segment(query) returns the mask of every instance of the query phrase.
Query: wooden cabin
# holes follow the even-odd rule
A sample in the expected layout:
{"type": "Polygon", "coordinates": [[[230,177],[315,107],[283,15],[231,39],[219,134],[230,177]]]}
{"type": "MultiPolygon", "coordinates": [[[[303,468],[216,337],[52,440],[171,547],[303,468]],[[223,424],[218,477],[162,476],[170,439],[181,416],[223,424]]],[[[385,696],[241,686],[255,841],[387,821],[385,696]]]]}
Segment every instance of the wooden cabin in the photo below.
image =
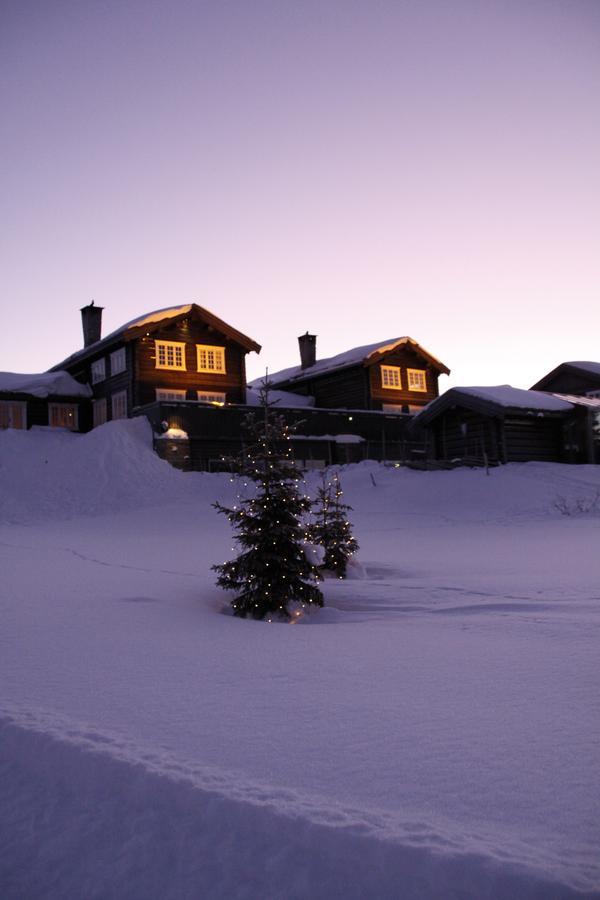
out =
{"type": "Polygon", "coordinates": [[[450,370],[409,336],[356,348],[323,360],[316,360],[316,336],[307,333],[299,338],[301,364],[268,376],[274,388],[313,397],[315,407],[362,410],[373,410],[409,414],[415,413],[439,395],[438,380],[440,373],[449,374],[450,370]]]}
{"type": "Polygon", "coordinates": [[[93,425],[98,426],[109,420],[130,417],[137,409],[156,401],[181,401],[222,405],[228,403],[245,403],[246,389],[245,356],[250,351],[261,351],[258,344],[198,305],[190,304],[162,309],[132,320],[103,338],[101,334],[102,308],[92,304],[81,309],[84,341],[84,347],[54,367],[49,371],[66,370],[80,383],[90,383],[93,397],[93,425]]]}
{"type": "Polygon", "coordinates": [[[64,370],[50,373],[26,374],[0,372],[0,428],[28,429],[35,426],[67,429],[73,431],[87,431],[90,426],[90,399],[92,392],[88,386],[77,381],[64,370]]]}
{"type": "Polygon", "coordinates": [[[581,396],[600,397],[600,362],[575,362],[563,362],[536,383],[531,389],[540,391],[581,396]]]}
{"type": "Polygon", "coordinates": [[[413,419],[413,426],[426,432],[427,458],[459,464],[505,463],[537,460],[561,462],[568,461],[565,443],[566,429],[574,414],[574,405],[568,401],[542,392],[522,390],[506,385],[492,387],[462,387],[452,388],[430,404],[413,419]]]}

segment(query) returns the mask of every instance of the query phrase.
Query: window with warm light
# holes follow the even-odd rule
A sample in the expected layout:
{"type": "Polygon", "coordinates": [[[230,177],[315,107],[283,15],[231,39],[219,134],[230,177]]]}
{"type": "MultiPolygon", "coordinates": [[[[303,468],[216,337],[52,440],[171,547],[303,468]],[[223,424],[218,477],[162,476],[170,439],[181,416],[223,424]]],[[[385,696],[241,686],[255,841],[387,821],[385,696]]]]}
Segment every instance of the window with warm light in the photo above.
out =
{"type": "Polygon", "coordinates": [[[112,420],[127,418],[127,391],[125,390],[113,393],[111,399],[112,420]]]}
{"type": "Polygon", "coordinates": [[[219,392],[208,393],[197,391],[197,398],[198,402],[208,403],[216,405],[224,405],[226,401],[226,394],[219,392]]]}
{"type": "Polygon", "coordinates": [[[77,430],[78,426],[78,409],[76,405],[63,403],[50,403],[48,408],[49,416],[49,425],[53,428],[65,428],[71,430],[77,430]]]}
{"type": "Polygon", "coordinates": [[[216,373],[225,373],[225,347],[206,345],[196,345],[197,353],[197,368],[199,372],[216,373]]]}
{"type": "Polygon", "coordinates": [[[427,390],[426,379],[426,374],[425,370],[407,369],[408,386],[409,390],[424,392],[427,390]]]}
{"type": "Polygon", "coordinates": [[[105,357],[94,361],[91,365],[91,380],[94,385],[106,379],[106,374],[105,357]]]}
{"type": "Polygon", "coordinates": [[[186,390],[181,389],[166,389],[156,388],[156,401],[172,401],[177,402],[186,400],[186,390]]]}
{"type": "Polygon", "coordinates": [[[106,398],[101,398],[93,401],[93,427],[97,427],[107,422],[107,403],[106,398]]]}
{"type": "Polygon", "coordinates": [[[26,429],[26,402],[22,401],[0,401],[0,428],[26,429]]]}
{"type": "Polygon", "coordinates": [[[155,341],[156,365],[156,369],[165,369],[186,371],[185,348],[185,342],[160,341],[155,341]]]}
{"type": "Polygon", "coordinates": [[[396,366],[387,366],[381,365],[381,381],[382,387],[390,389],[402,389],[401,380],[400,367],[396,366]]]}

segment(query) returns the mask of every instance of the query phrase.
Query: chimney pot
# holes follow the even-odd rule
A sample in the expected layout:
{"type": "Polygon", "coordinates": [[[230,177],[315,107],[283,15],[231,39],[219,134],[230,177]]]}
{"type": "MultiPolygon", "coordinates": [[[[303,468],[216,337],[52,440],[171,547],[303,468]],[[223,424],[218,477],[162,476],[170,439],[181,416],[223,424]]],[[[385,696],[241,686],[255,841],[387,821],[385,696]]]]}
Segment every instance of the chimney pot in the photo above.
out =
{"type": "Polygon", "coordinates": [[[101,324],[103,307],[95,306],[93,299],[88,306],[81,308],[82,326],[83,331],[84,347],[85,348],[95,343],[101,339],[101,324]]]}
{"type": "Polygon", "coordinates": [[[301,368],[304,369],[308,368],[315,364],[316,360],[316,335],[312,335],[307,332],[305,334],[298,337],[301,362],[301,368]]]}

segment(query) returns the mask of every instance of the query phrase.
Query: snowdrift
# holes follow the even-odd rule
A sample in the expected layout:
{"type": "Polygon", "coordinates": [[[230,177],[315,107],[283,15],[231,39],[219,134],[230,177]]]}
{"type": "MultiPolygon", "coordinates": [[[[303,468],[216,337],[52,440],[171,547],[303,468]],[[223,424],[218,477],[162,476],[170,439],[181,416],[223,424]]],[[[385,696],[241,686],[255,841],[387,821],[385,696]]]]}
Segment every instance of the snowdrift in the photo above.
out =
{"type": "Polygon", "coordinates": [[[323,583],[327,607],[301,627],[240,621],[221,614],[229,598],[216,589],[210,566],[233,553],[229,526],[210,504],[232,501],[234,487],[227,476],[177,472],[156,457],[145,421],[113,422],[85,436],[43,430],[0,433],[0,880],[2,900],[75,897],[116,898],[393,898],[408,900],[600,897],[598,747],[599,511],[592,501],[600,488],[599,468],[528,463],[485,471],[415,472],[366,463],[341,469],[342,484],[361,549],[355,579],[323,583]]]}

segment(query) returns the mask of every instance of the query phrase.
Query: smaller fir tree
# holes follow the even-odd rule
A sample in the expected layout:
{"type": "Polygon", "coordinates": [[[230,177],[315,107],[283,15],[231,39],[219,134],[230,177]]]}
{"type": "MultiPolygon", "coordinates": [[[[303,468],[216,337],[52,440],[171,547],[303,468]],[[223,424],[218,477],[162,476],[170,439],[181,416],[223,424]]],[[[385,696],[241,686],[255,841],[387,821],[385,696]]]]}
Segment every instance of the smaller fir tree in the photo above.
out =
{"type": "Polygon", "coordinates": [[[217,585],[236,594],[232,602],[234,615],[259,619],[275,617],[292,618],[291,603],[314,607],[323,605],[323,595],[314,582],[320,577],[317,568],[308,561],[304,548],[307,532],[303,521],[311,506],[310,499],[300,493],[300,478],[291,458],[290,431],[282,416],[273,413],[267,384],[261,391],[262,416],[250,415],[245,422],[250,441],[237,463],[236,470],[245,480],[254,482],[254,496],[239,499],[239,504],[231,508],[214,503],[218,512],[225,514],[236,531],[236,541],[243,551],[234,559],[212,567],[218,572],[217,585]]]}
{"type": "Polygon", "coordinates": [[[346,578],[348,559],[360,548],[352,533],[352,526],[346,514],[353,508],[342,501],[343,492],[337,471],[332,477],[323,476],[322,483],[318,489],[315,514],[316,518],[310,529],[311,540],[323,547],[325,552],[322,568],[332,572],[340,579],[346,578]]]}

